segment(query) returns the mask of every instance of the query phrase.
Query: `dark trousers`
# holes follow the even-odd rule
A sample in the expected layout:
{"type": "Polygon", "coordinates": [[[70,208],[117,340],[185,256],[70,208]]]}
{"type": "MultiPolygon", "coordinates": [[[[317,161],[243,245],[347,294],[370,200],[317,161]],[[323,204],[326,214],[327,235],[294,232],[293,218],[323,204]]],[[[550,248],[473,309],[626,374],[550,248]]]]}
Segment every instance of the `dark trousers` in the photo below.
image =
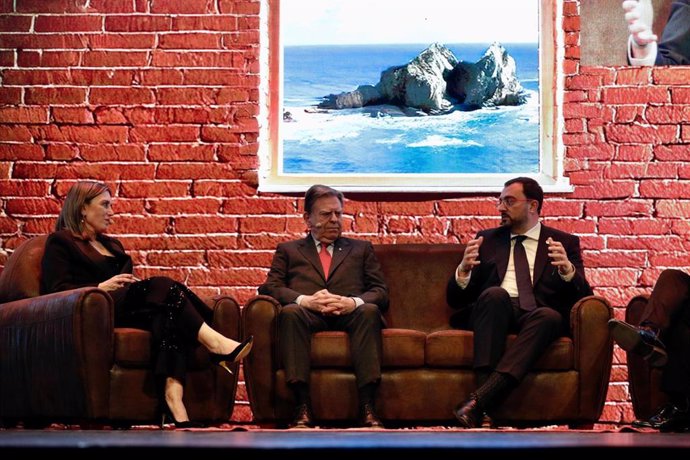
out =
{"type": "Polygon", "coordinates": [[[641,317],[641,324],[646,322],[660,329],[660,337],[666,346],[668,354],[668,361],[663,370],[661,387],[664,392],[674,397],[690,398],[690,276],[681,271],[669,269],[662,272],[657,281],[641,317]]]}
{"type": "Polygon", "coordinates": [[[327,316],[316,313],[295,304],[289,304],[282,308],[279,317],[279,334],[282,357],[288,383],[309,382],[311,339],[313,333],[328,330],[346,331],[350,339],[352,360],[358,388],[381,379],[382,340],[381,335],[383,324],[378,307],[373,304],[363,304],[356,308],[351,314],[342,316],[327,316]]]}
{"type": "Polygon", "coordinates": [[[539,307],[529,313],[520,309],[516,302],[512,301],[507,292],[499,286],[486,289],[479,297],[473,306],[471,316],[471,324],[474,335],[474,368],[483,371],[495,371],[512,376],[517,382],[521,381],[548,346],[561,335],[562,321],[561,313],[547,307],[539,307]],[[517,337],[509,348],[505,349],[507,334],[517,332],[517,337]]]}

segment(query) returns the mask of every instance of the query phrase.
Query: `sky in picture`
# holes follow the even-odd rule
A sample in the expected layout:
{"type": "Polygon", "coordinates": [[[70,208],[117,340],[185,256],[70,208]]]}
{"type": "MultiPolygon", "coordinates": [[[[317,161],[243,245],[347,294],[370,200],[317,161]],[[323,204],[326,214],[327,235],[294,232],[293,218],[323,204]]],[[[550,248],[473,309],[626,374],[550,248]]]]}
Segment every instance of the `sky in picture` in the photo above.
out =
{"type": "Polygon", "coordinates": [[[283,46],[313,44],[329,45],[352,44],[393,44],[438,42],[445,43],[489,43],[495,41],[506,43],[538,43],[538,8],[540,0],[317,0],[281,0],[281,22],[291,24],[290,35],[283,37],[283,46]]]}

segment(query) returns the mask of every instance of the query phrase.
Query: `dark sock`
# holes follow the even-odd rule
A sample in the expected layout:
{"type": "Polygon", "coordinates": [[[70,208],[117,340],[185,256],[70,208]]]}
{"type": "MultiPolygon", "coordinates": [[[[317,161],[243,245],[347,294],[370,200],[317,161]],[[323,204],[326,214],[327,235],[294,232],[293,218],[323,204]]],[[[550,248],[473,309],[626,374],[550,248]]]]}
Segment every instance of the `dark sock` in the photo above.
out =
{"type": "Polygon", "coordinates": [[[483,367],[479,368],[475,368],[475,373],[476,387],[478,388],[484,385],[488,379],[491,373],[491,369],[488,367],[483,367]]]}
{"type": "Polygon", "coordinates": [[[508,374],[493,372],[489,376],[484,384],[482,385],[475,391],[474,396],[477,401],[478,406],[484,409],[489,409],[500,403],[501,399],[507,395],[517,384],[517,380],[508,374]]]}
{"type": "Polygon", "coordinates": [[[367,384],[366,384],[358,389],[358,394],[360,408],[367,404],[374,405],[376,391],[378,387],[378,382],[372,382],[367,384]]]}
{"type": "Polygon", "coordinates": [[[306,382],[294,382],[292,383],[288,383],[289,388],[292,390],[295,400],[297,406],[305,404],[310,405],[309,387],[306,382]]]}

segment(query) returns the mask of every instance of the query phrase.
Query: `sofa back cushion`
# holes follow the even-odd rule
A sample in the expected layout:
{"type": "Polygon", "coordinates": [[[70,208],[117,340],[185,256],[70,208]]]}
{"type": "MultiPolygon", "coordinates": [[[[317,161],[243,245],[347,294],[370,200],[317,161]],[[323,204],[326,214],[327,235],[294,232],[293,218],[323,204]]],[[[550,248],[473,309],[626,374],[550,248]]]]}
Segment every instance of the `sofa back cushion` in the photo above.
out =
{"type": "Polygon", "coordinates": [[[0,276],[0,303],[3,303],[33,297],[40,295],[40,287],[41,261],[43,256],[47,235],[42,235],[30,239],[22,243],[13,253],[8,259],[0,276]]]}
{"type": "Polygon", "coordinates": [[[450,328],[449,319],[454,310],[449,307],[446,300],[446,288],[448,280],[462,259],[464,245],[458,244],[379,244],[374,246],[375,252],[380,263],[389,289],[390,307],[385,316],[388,327],[419,330],[427,333],[450,328]]]}

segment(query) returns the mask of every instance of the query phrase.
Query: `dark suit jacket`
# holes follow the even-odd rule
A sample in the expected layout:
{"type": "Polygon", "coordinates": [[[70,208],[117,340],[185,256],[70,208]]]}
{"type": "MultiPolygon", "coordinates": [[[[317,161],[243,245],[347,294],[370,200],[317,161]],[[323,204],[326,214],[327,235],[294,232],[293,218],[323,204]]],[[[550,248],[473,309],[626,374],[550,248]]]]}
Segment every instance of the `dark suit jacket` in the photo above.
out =
{"type": "Polygon", "coordinates": [[[335,294],[352,297],[359,297],[366,303],[376,304],[383,313],[388,307],[388,290],[371,242],[341,237],[334,242],[334,248],[328,281],[324,276],[320,260],[312,237],[309,234],[306,238],[279,244],[275,253],[272,264],[265,283],[259,287],[259,293],[273,297],[283,305],[294,303],[299,295],[311,295],[324,288],[335,294]]]}
{"type": "Polygon", "coordinates": [[[672,3],[668,21],[664,29],[658,45],[658,51],[655,65],[690,65],[690,0],[679,0],[672,3]]]}
{"type": "MultiPolygon", "coordinates": [[[[571,307],[581,298],[593,293],[585,277],[578,237],[542,224],[534,266],[533,278],[534,294],[538,306],[547,306],[561,313],[567,326],[571,307]],[[550,237],[563,244],[569,259],[575,267],[576,272],[572,280],[567,282],[562,279],[557,268],[551,265],[546,240],[550,237]]],[[[473,268],[469,284],[465,290],[458,286],[453,272],[449,281],[447,291],[447,299],[450,306],[460,310],[450,322],[455,327],[467,327],[472,306],[480,294],[489,287],[500,286],[506,272],[510,254],[510,228],[502,227],[481,231],[476,235],[485,237],[480,247],[478,259],[481,263],[473,268]]]]}
{"type": "MultiPolygon", "coordinates": [[[[103,269],[99,262],[103,257],[87,241],[74,237],[69,230],[62,230],[53,233],[47,238],[44,255],[42,261],[41,290],[43,294],[90,286],[95,286],[111,277],[103,269]]],[[[97,239],[115,256],[124,260],[121,273],[132,273],[132,260],[124,251],[122,244],[116,239],[100,234],[97,239]]]]}

